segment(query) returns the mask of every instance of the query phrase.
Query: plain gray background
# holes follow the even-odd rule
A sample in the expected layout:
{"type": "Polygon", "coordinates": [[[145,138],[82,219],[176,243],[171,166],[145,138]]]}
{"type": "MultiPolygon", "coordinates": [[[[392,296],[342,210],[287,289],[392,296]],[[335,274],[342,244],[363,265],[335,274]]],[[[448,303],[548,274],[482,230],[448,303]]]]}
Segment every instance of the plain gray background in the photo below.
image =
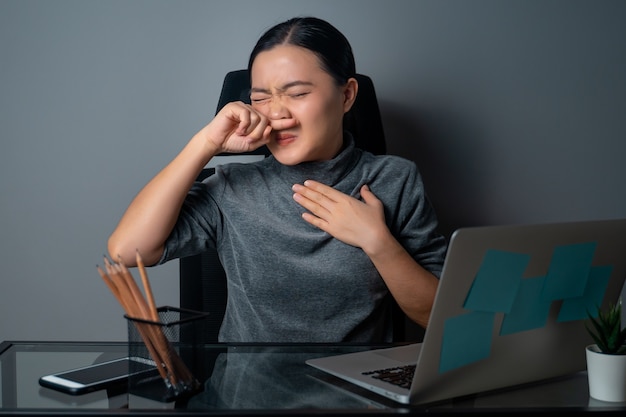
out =
{"type": "MultiPolygon", "coordinates": [[[[270,1],[58,0],[52,1],[0,0],[0,218],[1,232],[0,340],[126,340],[126,326],[121,310],[95,270],[106,249],[106,240],[131,199],[213,115],[225,72],[245,67],[249,52],[262,31],[294,15],[314,15],[329,20],[349,37],[356,55],[358,71],[372,77],[377,89],[390,152],[417,161],[446,235],[460,226],[515,223],[563,221],[626,217],[626,163],[626,2],[603,0],[374,0],[270,1]]],[[[159,305],[178,305],[178,262],[148,270],[156,300],[159,305]]]]}

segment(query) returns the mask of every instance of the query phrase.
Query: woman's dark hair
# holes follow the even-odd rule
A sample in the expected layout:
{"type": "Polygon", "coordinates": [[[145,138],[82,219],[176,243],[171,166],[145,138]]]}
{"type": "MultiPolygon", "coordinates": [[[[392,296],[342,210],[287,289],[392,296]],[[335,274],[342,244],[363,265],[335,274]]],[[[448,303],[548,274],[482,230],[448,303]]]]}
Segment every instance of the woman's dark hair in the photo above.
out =
{"type": "Polygon", "coordinates": [[[331,75],[338,85],[343,85],[356,74],[355,62],[351,46],[345,36],[333,26],[327,22],[318,18],[310,17],[296,17],[272,27],[263,34],[252,51],[249,59],[248,68],[250,73],[255,59],[259,53],[266,51],[280,45],[293,45],[308,49],[317,56],[324,70],[331,75]]]}

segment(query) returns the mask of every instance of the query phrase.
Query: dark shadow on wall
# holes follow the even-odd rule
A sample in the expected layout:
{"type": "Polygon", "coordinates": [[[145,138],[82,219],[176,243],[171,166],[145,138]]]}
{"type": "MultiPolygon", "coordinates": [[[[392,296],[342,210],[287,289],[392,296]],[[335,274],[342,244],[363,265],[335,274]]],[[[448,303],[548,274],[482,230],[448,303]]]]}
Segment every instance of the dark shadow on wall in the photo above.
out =
{"type": "Polygon", "coordinates": [[[422,175],[429,198],[437,213],[439,219],[441,232],[449,238],[456,228],[489,224],[488,214],[491,210],[481,204],[487,192],[483,176],[489,175],[488,157],[485,151],[484,140],[477,127],[460,115],[440,108],[424,109],[416,113],[396,103],[381,100],[380,105],[387,142],[388,153],[401,156],[416,162],[422,175]]]}

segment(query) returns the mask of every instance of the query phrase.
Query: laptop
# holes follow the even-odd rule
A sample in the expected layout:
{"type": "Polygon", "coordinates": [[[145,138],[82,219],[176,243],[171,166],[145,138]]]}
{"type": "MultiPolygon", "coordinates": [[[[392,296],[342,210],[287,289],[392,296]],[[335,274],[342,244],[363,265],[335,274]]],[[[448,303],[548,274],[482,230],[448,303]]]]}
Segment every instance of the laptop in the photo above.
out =
{"type": "Polygon", "coordinates": [[[598,306],[605,307],[620,300],[626,274],[626,219],[544,224],[474,227],[458,229],[451,237],[428,327],[423,342],[393,347],[312,359],[305,362],[309,365],[401,403],[410,404],[432,403],[570,374],[586,369],[585,347],[593,342],[585,327],[588,312],[594,314],[598,306]],[[407,368],[414,373],[402,383],[402,372],[407,368]]]}

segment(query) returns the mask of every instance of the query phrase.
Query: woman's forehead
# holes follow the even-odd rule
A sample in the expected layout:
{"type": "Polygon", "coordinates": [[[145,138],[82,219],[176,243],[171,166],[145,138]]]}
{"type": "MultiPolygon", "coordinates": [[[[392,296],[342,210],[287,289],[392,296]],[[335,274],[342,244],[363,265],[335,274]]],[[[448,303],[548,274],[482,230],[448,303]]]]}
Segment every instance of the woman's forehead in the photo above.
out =
{"type": "Polygon", "coordinates": [[[316,54],[306,48],[290,45],[280,45],[258,54],[251,67],[251,81],[253,87],[262,87],[255,84],[263,84],[268,82],[277,83],[284,85],[296,81],[309,81],[313,78],[318,77],[325,73],[316,54]]]}

